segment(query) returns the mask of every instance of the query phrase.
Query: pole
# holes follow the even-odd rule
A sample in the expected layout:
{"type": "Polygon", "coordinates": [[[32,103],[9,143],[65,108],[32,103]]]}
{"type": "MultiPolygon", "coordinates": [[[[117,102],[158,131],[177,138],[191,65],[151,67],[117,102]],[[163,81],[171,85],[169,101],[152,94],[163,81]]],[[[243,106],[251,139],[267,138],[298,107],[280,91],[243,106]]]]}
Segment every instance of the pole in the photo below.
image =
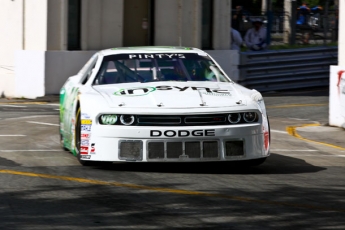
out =
{"type": "Polygon", "coordinates": [[[329,7],[329,0],[326,0],[325,5],[324,18],[323,16],[324,21],[323,19],[324,30],[323,33],[324,31],[324,35],[323,44],[326,45],[328,30],[328,21],[329,17],[328,19],[329,7]]]}
{"type": "Polygon", "coordinates": [[[290,24],[291,28],[291,31],[290,44],[293,45],[296,43],[296,20],[297,6],[297,2],[296,0],[292,0],[291,5],[291,20],[290,18],[291,22],[290,24]]]}
{"type": "Polygon", "coordinates": [[[271,41],[271,31],[273,20],[272,4],[272,0],[266,0],[266,10],[267,14],[266,12],[267,18],[267,45],[270,45],[271,41]]]}

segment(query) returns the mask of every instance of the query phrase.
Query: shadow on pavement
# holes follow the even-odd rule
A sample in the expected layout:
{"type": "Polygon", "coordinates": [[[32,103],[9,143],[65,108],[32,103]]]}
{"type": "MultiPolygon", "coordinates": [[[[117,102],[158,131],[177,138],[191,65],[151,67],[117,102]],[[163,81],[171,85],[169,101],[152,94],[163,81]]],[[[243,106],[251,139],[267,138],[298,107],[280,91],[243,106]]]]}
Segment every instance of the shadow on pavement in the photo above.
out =
{"type": "Polygon", "coordinates": [[[186,162],[180,163],[135,163],[131,162],[125,163],[115,163],[111,165],[97,166],[93,167],[101,170],[118,171],[147,172],[174,173],[206,174],[289,174],[312,173],[327,169],[315,166],[309,164],[303,160],[296,158],[281,155],[273,153],[262,165],[253,167],[245,165],[245,162],[206,162],[190,163],[186,162]]]}

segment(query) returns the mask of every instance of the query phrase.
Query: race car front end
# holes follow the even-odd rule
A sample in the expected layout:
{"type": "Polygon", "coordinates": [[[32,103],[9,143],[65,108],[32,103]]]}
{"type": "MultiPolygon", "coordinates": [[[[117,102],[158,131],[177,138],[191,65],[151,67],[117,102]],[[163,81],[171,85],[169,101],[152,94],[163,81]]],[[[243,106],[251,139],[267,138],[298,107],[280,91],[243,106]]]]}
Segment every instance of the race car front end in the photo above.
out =
{"type": "Polygon", "coordinates": [[[92,121],[87,114],[82,113],[81,122],[81,145],[80,156],[82,160],[100,161],[161,162],[190,162],[213,161],[231,161],[261,159],[269,156],[269,131],[267,118],[260,110],[241,110],[228,112],[193,114],[189,113],[156,115],[146,114],[118,114],[114,112],[102,112],[96,115],[92,121]]]}

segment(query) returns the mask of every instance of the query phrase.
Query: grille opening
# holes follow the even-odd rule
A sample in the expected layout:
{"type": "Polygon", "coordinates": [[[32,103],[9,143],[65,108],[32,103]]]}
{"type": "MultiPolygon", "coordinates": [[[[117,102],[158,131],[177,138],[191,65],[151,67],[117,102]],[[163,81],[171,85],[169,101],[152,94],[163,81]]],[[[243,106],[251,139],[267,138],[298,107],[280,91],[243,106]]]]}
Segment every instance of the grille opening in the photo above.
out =
{"type": "Polygon", "coordinates": [[[164,142],[149,142],[148,145],[148,157],[151,159],[157,159],[164,158],[164,142]]]}
{"type": "Polygon", "coordinates": [[[225,144],[225,152],[226,156],[230,156],[228,157],[235,156],[243,156],[244,154],[244,142],[239,140],[237,141],[226,141],[225,144]]]}
{"type": "Polygon", "coordinates": [[[225,123],[226,121],[226,117],[224,116],[209,116],[205,117],[202,116],[198,117],[186,117],[185,119],[185,123],[187,124],[210,123],[225,123]]]}
{"type": "Polygon", "coordinates": [[[123,141],[125,142],[120,142],[120,151],[119,158],[125,160],[142,160],[142,154],[143,142],[141,141],[123,141]]]}
{"type": "Polygon", "coordinates": [[[200,142],[185,142],[185,154],[188,155],[189,158],[200,158],[201,156],[201,147],[200,142]]]}
{"type": "Polygon", "coordinates": [[[218,158],[218,142],[216,141],[204,141],[203,144],[203,158],[218,158]]]}
{"type": "Polygon", "coordinates": [[[183,155],[183,143],[181,142],[167,142],[167,158],[179,158],[179,156],[183,155]]]}
{"type": "Polygon", "coordinates": [[[145,116],[141,115],[143,116],[138,116],[138,123],[141,124],[153,124],[157,125],[161,124],[162,125],[166,124],[177,125],[181,124],[181,118],[178,116],[145,116]]]}

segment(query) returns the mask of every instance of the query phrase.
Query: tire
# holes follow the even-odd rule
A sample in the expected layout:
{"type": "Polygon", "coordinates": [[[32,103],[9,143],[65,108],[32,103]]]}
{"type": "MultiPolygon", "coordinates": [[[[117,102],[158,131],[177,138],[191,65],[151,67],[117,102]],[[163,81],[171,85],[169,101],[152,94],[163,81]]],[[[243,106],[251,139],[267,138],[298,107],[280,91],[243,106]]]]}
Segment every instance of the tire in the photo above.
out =
{"type": "Polygon", "coordinates": [[[76,155],[78,160],[81,165],[85,166],[89,166],[94,165],[94,162],[92,161],[86,161],[81,159],[80,151],[81,137],[81,123],[80,106],[77,111],[76,118],[76,124],[74,136],[75,136],[74,141],[75,141],[76,155]]]}

